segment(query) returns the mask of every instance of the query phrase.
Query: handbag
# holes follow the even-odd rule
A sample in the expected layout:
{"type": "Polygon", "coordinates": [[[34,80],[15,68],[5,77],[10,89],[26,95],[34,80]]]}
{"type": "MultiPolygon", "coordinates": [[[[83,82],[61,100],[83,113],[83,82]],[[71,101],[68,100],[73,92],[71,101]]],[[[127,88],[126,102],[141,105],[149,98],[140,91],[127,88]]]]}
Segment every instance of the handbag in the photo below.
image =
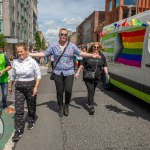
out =
{"type": "Polygon", "coordinates": [[[58,63],[62,56],[65,52],[67,47],[68,47],[69,43],[69,41],[67,45],[64,49],[64,50],[58,59],[54,67],[50,76],[50,80],[54,80],[54,75],[55,77],[54,71],[58,63]]]}
{"type": "Polygon", "coordinates": [[[86,71],[84,75],[84,78],[87,79],[94,79],[95,77],[95,71],[86,71]]]}
{"type": "Polygon", "coordinates": [[[89,70],[85,71],[84,76],[85,79],[95,79],[95,75],[97,68],[98,62],[98,58],[97,60],[96,67],[95,71],[87,71],[89,70]]]}

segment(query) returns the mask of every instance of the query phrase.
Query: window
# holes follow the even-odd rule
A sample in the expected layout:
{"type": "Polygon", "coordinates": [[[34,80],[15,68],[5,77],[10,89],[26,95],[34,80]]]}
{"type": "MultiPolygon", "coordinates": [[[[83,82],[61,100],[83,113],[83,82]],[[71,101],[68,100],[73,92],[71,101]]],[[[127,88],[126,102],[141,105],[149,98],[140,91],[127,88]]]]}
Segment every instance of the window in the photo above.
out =
{"type": "Polygon", "coordinates": [[[132,5],[136,6],[137,4],[137,0],[124,0],[124,5],[132,5]]]}
{"type": "Polygon", "coordinates": [[[14,6],[14,0],[11,0],[11,1],[14,6]]]}
{"type": "Polygon", "coordinates": [[[120,4],[120,0],[116,0],[116,4],[115,4],[117,8],[120,4]]]}
{"type": "Polygon", "coordinates": [[[14,18],[14,7],[11,7],[11,16],[13,20],[14,18]]]}
{"type": "Polygon", "coordinates": [[[3,31],[2,19],[0,22],[0,33],[4,32],[3,31]]]}
{"type": "Polygon", "coordinates": [[[11,30],[12,36],[15,36],[15,24],[16,23],[12,22],[12,26],[11,30]]]}
{"type": "Polygon", "coordinates": [[[0,16],[2,16],[2,3],[0,3],[0,16]]]}
{"type": "Polygon", "coordinates": [[[112,9],[112,0],[110,0],[109,7],[109,11],[113,10],[112,9]]]}
{"type": "Polygon", "coordinates": [[[124,9],[123,12],[123,19],[128,18],[128,17],[129,13],[128,15],[129,11],[128,9],[124,9]]]}
{"type": "Polygon", "coordinates": [[[131,16],[136,15],[136,10],[131,10],[131,16]]]}

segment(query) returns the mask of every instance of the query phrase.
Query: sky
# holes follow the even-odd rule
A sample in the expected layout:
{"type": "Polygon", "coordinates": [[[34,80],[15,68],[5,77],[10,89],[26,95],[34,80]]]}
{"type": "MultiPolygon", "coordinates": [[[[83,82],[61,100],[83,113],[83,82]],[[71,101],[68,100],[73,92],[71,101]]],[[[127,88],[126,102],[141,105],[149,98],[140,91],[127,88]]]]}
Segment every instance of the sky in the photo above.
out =
{"type": "Polygon", "coordinates": [[[69,30],[73,31],[72,32],[76,31],[76,27],[86,18],[95,10],[96,11],[101,11],[105,10],[105,0],[38,0],[38,18],[39,30],[42,31],[46,39],[47,40],[51,43],[50,44],[58,40],[58,35],[59,29],[63,27],[68,29],[69,30]]]}

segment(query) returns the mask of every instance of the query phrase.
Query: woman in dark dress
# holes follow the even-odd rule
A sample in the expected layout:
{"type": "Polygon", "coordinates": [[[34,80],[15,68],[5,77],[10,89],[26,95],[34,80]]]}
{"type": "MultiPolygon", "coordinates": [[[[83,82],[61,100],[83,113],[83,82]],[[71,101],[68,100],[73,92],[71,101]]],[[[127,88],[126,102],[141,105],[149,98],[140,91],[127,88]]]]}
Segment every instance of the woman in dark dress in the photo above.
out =
{"type": "Polygon", "coordinates": [[[90,115],[94,115],[95,110],[94,109],[94,98],[95,90],[97,86],[98,83],[100,82],[101,78],[102,71],[104,70],[106,76],[109,78],[107,66],[106,59],[104,55],[101,52],[103,49],[102,45],[100,43],[96,42],[94,42],[91,46],[88,52],[92,54],[99,54],[100,56],[100,60],[98,57],[97,59],[91,58],[83,58],[83,59],[79,68],[76,74],[75,73],[75,78],[78,78],[79,74],[82,69],[84,69],[83,72],[83,79],[86,85],[88,92],[88,99],[89,109],[89,113],[90,115]],[[91,79],[91,78],[86,77],[87,73],[88,72],[95,72],[94,78],[91,79]]]}

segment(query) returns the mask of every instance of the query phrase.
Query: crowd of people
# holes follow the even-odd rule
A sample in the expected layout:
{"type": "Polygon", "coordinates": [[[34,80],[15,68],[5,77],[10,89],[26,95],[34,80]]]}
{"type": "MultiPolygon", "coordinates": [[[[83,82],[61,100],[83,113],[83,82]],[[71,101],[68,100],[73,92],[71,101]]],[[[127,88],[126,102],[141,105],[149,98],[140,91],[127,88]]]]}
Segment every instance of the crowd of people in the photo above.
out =
{"type": "MultiPolygon", "coordinates": [[[[29,53],[28,49],[26,44],[22,43],[18,43],[16,46],[16,52],[19,58],[10,63],[4,54],[0,54],[0,83],[2,90],[2,101],[4,110],[8,106],[6,101],[7,97],[7,90],[12,93],[14,83],[15,81],[15,115],[14,124],[15,132],[13,137],[13,141],[18,141],[24,131],[24,102],[26,101],[28,109],[28,129],[32,129],[34,125],[35,121],[36,109],[36,101],[37,93],[41,78],[41,74],[39,66],[37,62],[34,58],[46,58],[51,57],[51,63],[54,76],[54,80],[56,88],[56,92],[57,102],[59,107],[59,111],[58,113],[60,117],[67,116],[69,115],[69,107],[71,99],[72,94],[72,90],[74,79],[78,77],[83,68],[83,80],[85,83],[87,88],[88,94],[89,114],[93,116],[95,111],[94,106],[94,96],[96,87],[100,80],[102,72],[105,72],[106,77],[109,78],[106,60],[104,55],[102,53],[103,48],[101,44],[97,42],[92,43],[88,51],[86,45],[84,45],[79,48],[73,43],[68,41],[68,30],[62,27],[59,32],[59,40],[51,45],[45,51],[39,52],[29,53]],[[12,72],[8,89],[8,72],[12,67],[12,72]],[[75,62],[76,58],[78,61],[77,72],[75,75],[75,62]],[[65,100],[63,100],[63,95],[65,92],[65,100]]],[[[10,59],[13,60],[13,58],[10,59]]]]}

